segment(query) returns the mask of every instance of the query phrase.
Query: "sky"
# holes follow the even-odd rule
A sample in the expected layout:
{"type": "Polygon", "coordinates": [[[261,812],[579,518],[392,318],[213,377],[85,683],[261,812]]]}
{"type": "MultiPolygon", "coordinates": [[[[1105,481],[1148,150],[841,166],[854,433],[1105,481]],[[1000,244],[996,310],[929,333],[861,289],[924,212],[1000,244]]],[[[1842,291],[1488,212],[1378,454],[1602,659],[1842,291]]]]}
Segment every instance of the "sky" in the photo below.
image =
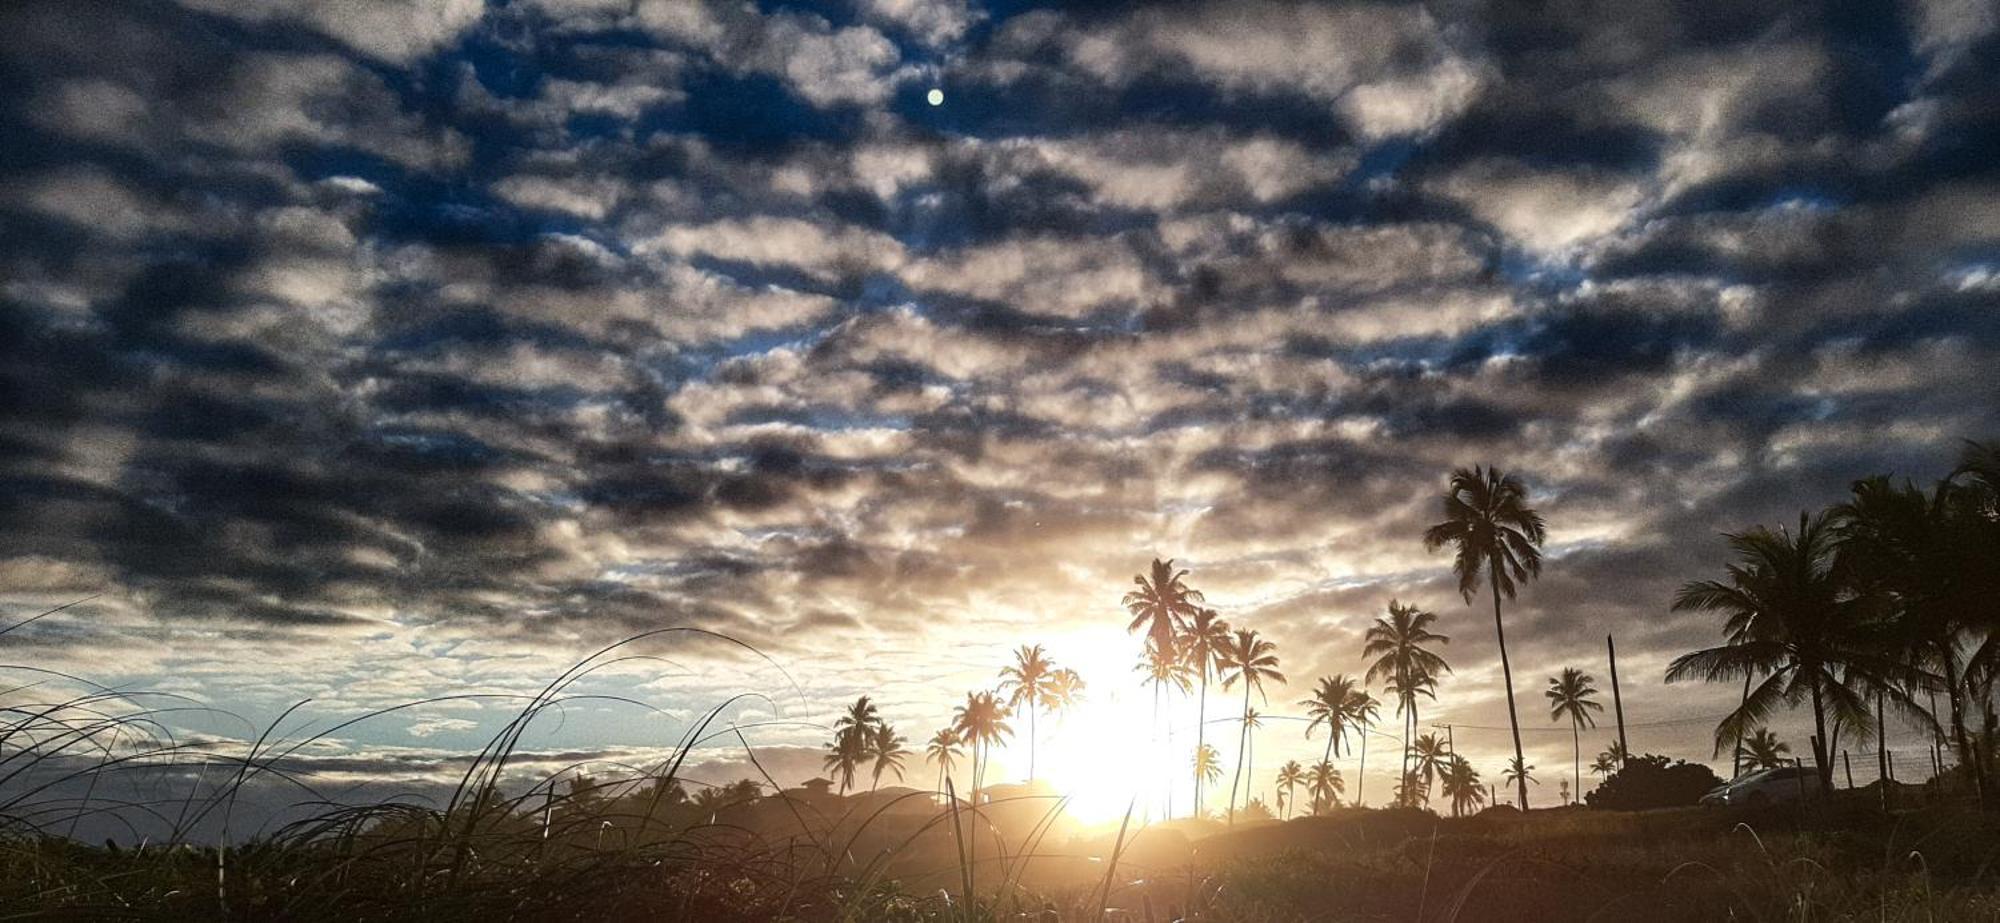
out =
{"type": "MultiPolygon", "coordinates": [[[[1606,676],[1604,636],[1616,634],[1632,748],[1703,760],[1732,690],[1662,685],[1667,660],[1719,637],[1714,618],[1668,611],[1677,584],[1721,573],[1723,531],[1787,521],[1873,473],[1940,478],[1965,440],[2000,430],[2000,10],[1980,0],[1885,2],[1033,4],[911,0],[703,5],[645,0],[131,1],[79,14],[65,3],[9,2],[0,19],[0,413],[0,602],[15,618],[95,593],[92,600],[0,639],[4,660],[192,698],[229,713],[176,718],[219,740],[242,740],[297,701],[287,734],[429,695],[528,692],[601,646],[650,629],[693,626],[737,640],[668,633],[577,688],[650,703],[577,702],[533,738],[549,760],[644,757],[723,704],[783,783],[807,777],[838,706],[865,692],[916,742],[1028,643],[1083,671],[1097,708],[1076,723],[1126,733],[1150,719],[1119,597],[1153,557],[1173,557],[1225,618],[1273,640],[1290,680],[1261,711],[1294,715],[1314,676],[1361,672],[1360,635],[1394,598],[1439,612],[1454,670],[1421,716],[1497,777],[1507,724],[1487,598],[1465,599],[1421,540],[1453,466],[1494,463],[1523,478],[1550,524],[1547,568],[1505,613],[1526,741],[1549,801],[1572,743],[1539,694],[1562,666],[1606,676]]],[[[416,785],[496,730],[512,699],[408,708],[344,729],[297,755],[324,778],[416,785]]],[[[1293,722],[1272,718],[1255,745],[1259,767],[1320,753],[1293,722]]],[[[733,738],[699,754],[718,782],[749,771],[733,738]]],[[[1088,761],[1074,744],[1050,743],[1050,761],[1088,761]]],[[[1796,715],[1778,726],[1805,752],[1796,715]]]]}

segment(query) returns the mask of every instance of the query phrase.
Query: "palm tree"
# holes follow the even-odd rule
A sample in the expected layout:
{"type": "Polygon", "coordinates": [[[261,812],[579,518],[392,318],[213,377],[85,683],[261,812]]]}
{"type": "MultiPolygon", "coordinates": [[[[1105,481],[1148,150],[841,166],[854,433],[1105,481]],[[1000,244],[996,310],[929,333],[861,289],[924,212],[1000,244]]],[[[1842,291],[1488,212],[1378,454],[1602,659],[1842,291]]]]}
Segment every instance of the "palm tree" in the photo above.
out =
{"type": "MultiPolygon", "coordinates": [[[[1265,682],[1285,683],[1286,678],[1277,668],[1279,659],[1275,653],[1275,645],[1262,639],[1254,629],[1239,629],[1234,632],[1231,643],[1221,651],[1222,685],[1225,691],[1241,680],[1244,687],[1244,712],[1250,713],[1250,699],[1253,689],[1261,696],[1265,682]]],[[[1232,785],[1229,817],[1233,825],[1237,792],[1243,771],[1250,727],[1246,720],[1240,731],[1237,769],[1232,785]]]]}
{"type": "Polygon", "coordinates": [[[1620,768],[1620,764],[1607,753],[1601,753],[1596,756],[1592,766],[1593,773],[1601,778],[1606,778],[1620,768]]]}
{"type": "Polygon", "coordinates": [[[1312,694],[1297,704],[1305,708],[1309,720],[1304,734],[1309,741],[1313,730],[1323,724],[1329,731],[1323,762],[1329,762],[1335,756],[1348,728],[1350,699],[1358,690],[1357,684],[1344,673],[1320,678],[1312,694]]]}
{"type": "MultiPolygon", "coordinates": [[[[1161,724],[1159,716],[1162,690],[1177,689],[1186,694],[1192,687],[1190,677],[1184,663],[1172,653],[1172,648],[1162,649],[1149,641],[1143,647],[1141,662],[1134,668],[1143,674],[1142,682],[1151,685],[1153,689],[1153,733],[1158,734],[1161,724]]],[[[1164,794],[1166,801],[1166,816],[1171,817],[1171,782],[1164,794]]],[[[1169,728],[1168,737],[1168,752],[1171,752],[1171,732],[1169,728]]]]}
{"type": "Polygon", "coordinates": [[[878,710],[867,695],[862,695],[856,699],[836,722],[834,727],[837,733],[851,733],[866,735],[880,720],[878,710]]]}
{"type": "Polygon", "coordinates": [[[1042,703],[1044,708],[1054,714],[1064,713],[1081,702],[1088,685],[1075,670],[1066,668],[1056,670],[1051,676],[1042,703]]]}
{"type": "Polygon", "coordinates": [[[1029,719],[1030,782],[1034,781],[1037,739],[1036,715],[1048,695],[1054,668],[1045,656],[1041,645],[1021,646],[1015,653],[1016,663],[1002,669],[999,691],[1006,695],[1009,708],[1017,712],[1025,708],[1029,719]]]}
{"type": "Polygon", "coordinates": [[[1378,617],[1364,635],[1363,657],[1375,658],[1368,667],[1365,678],[1368,683],[1387,681],[1398,702],[1397,710],[1403,717],[1404,772],[1408,771],[1408,752],[1417,724],[1416,695],[1433,684],[1437,675],[1451,671],[1441,656],[1427,649],[1424,645],[1449,643],[1449,638],[1432,632],[1429,627],[1437,620],[1436,614],[1391,599],[1387,617],[1378,617]]]}
{"type": "Polygon", "coordinates": [[[1366,759],[1368,736],[1379,717],[1379,703],[1366,690],[1353,690],[1346,696],[1341,710],[1347,726],[1355,728],[1360,741],[1357,779],[1356,804],[1364,807],[1366,759]]]}
{"type": "MultiPolygon", "coordinates": [[[[1194,752],[1191,762],[1192,769],[1196,778],[1212,783],[1218,781],[1222,773],[1218,751],[1212,745],[1200,744],[1194,752]]],[[[1201,815],[1200,808],[1197,804],[1195,815],[1198,819],[1201,815]]]]}
{"type": "MultiPolygon", "coordinates": [[[[1487,575],[1494,603],[1496,637],[1502,665],[1516,760],[1522,759],[1522,747],[1501,610],[1501,597],[1514,598],[1517,584],[1540,575],[1541,547],[1547,535],[1543,518],[1527,504],[1527,489],[1521,481],[1494,468],[1476,467],[1470,470],[1459,468],[1452,473],[1443,502],[1445,520],[1430,527],[1423,535],[1424,546],[1433,551],[1448,544],[1455,547],[1454,568],[1461,594],[1469,605],[1477,591],[1482,570],[1487,575]]],[[[1516,784],[1520,807],[1525,811],[1528,806],[1525,779],[1516,784]]]]}
{"type": "Polygon", "coordinates": [[[1450,800],[1454,817],[1460,816],[1469,808],[1484,802],[1484,790],[1479,774],[1473,766],[1461,756],[1453,753],[1441,773],[1441,791],[1450,800]]]}
{"type": "Polygon", "coordinates": [[[1344,792],[1344,781],[1338,769],[1329,761],[1322,760],[1312,766],[1306,777],[1306,784],[1309,794],[1314,800],[1313,814],[1317,817],[1323,805],[1329,807],[1338,806],[1338,796],[1344,792]]]}
{"type": "MultiPolygon", "coordinates": [[[[1229,642],[1229,626],[1213,609],[1198,608],[1188,620],[1180,641],[1182,660],[1198,678],[1200,688],[1197,724],[1197,747],[1205,743],[1205,704],[1206,692],[1211,677],[1218,675],[1221,668],[1221,654],[1229,642]]],[[[1194,788],[1195,810],[1198,815],[1204,807],[1202,780],[1197,776],[1194,788]]]]}
{"type": "Polygon", "coordinates": [[[954,710],[953,729],[961,739],[970,745],[973,767],[973,804],[977,805],[992,746],[1011,736],[1013,730],[1006,720],[1009,715],[1008,709],[992,691],[968,693],[965,704],[954,710]]]}
{"type": "Polygon", "coordinates": [[[1305,781],[1305,772],[1296,760],[1289,760],[1278,771],[1276,782],[1278,793],[1278,799],[1285,812],[1284,817],[1289,819],[1294,800],[1294,792],[1297,786],[1305,781]]]}
{"type": "Polygon", "coordinates": [[[1597,693],[1593,677],[1573,668],[1564,668],[1559,677],[1550,678],[1544,695],[1550,702],[1550,717],[1552,721],[1561,721],[1567,718],[1572,725],[1573,737],[1573,789],[1581,796],[1580,730],[1584,727],[1595,727],[1593,712],[1601,712],[1603,707],[1593,699],[1597,693]]]}
{"type": "Polygon", "coordinates": [[[1773,733],[1765,728],[1758,728],[1744,739],[1744,762],[1751,770],[1777,768],[1790,765],[1789,745],[1777,739],[1773,733]]]}
{"type": "Polygon", "coordinates": [[[1163,560],[1155,559],[1151,564],[1150,575],[1136,575],[1133,580],[1139,588],[1123,596],[1122,603],[1133,616],[1127,631],[1136,631],[1144,627],[1152,644],[1163,652],[1174,655],[1176,634],[1194,615],[1203,599],[1202,594],[1185,583],[1188,570],[1174,570],[1172,559],[1163,560]]]}
{"type": "Polygon", "coordinates": [[[1241,772],[1251,780],[1244,792],[1244,801],[1246,805],[1253,799],[1254,779],[1254,751],[1255,731],[1263,726],[1261,714],[1253,708],[1246,711],[1241,721],[1244,741],[1241,772]]]}
{"type": "Polygon", "coordinates": [[[1523,765],[1521,758],[1517,757],[1510,760],[1508,767],[1503,773],[1503,779],[1510,784],[1524,786],[1529,783],[1540,784],[1533,776],[1535,766],[1531,764],[1523,765]]]}
{"type": "Polygon", "coordinates": [[[823,766],[834,774],[839,784],[839,793],[844,796],[853,783],[856,770],[869,756],[866,735],[850,730],[843,730],[836,733],[823,760],[823,766]]]}
{"type": "Polygon", "coordinates": [[[1614,739],[1608,743],[1606,749],[1600,752],[1599,757],[1610,761],[1616,766],[1622,768],[1628,757],[1624,744],[1614,739]]]}
{"type": "Polygon", "coordinates": [[[894,728],[886,723],[878,723],[868,737],[868,754],[873,763],[872,772],[871,792],[877,788],[884,771],[893,771],[898,781],[904,779],[903,764],[908,751],[904,748],[905,738],[895,732],[894,728]]]}
{"type": "MultiPolygon", "coordinates": [[[[1420,795],[1427,804],[1430,789],[1437,777],[1447,767],[1448,753],[1445,744],[1434,734],[1424,734],[1417,738],[1411,749],[1412,758],[1407,775],[1416,784],[1414,794],[1420,795]]],[[[1414,798],[1409,804],[1415,806],[1414,798]]]]}
{"type": "Polygon", "coordinates": [[[937,731],[926,747],[926,760],[939,765],[939,779],[937,789],[941,795],[945,790],[945,778],[949,775],[957,757],[963,754],[961,738],[954,729],[949,727],[937,731]]]}
{"type": "Polygon", "coordinates": [[[1798,533],[1760,528],[1725,535],[1740,560],[1729,567],[1729,581],[1695,581],[1681,587],[1673,603],[1674,610],[1719,612],[1729,616],[1724,631],[1730,643],[1684,655],[1671,662],[1666,678],[1670,683],[1694,678],[1712,682],[1767,675],[1716,728],[1716,748],[1765,721],[1781,702],[1793,705],[1810,699],[1816,732],[1812,748],[1823,792],[1832,789],[1828,711],[1844,727],[1865,728],[1872,724],[1867,703],[1859,689],[1883,677],[1906,673],[1879,653],[1877,637],[1871,637],[1858,618],[1863,600],[1846,593],[1835,567],[1837,536],[1827,515],[1801,514],[1798,533]]]}

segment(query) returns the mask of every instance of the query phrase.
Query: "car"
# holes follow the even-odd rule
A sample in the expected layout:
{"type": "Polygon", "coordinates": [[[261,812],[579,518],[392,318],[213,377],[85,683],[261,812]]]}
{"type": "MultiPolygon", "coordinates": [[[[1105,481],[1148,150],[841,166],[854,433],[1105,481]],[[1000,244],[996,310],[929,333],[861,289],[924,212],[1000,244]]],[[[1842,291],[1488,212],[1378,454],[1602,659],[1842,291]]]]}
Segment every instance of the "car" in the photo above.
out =
{"type": "Polygon", "coordinates": [[[1730,806],[1796,803],[1817,795],[1820,790],[1820,781],[1816,772],[1802,766],[1788,766],[1758,770],[1741,776],[1710,791],[1699,800],[1703,806],[1730,806]]]}

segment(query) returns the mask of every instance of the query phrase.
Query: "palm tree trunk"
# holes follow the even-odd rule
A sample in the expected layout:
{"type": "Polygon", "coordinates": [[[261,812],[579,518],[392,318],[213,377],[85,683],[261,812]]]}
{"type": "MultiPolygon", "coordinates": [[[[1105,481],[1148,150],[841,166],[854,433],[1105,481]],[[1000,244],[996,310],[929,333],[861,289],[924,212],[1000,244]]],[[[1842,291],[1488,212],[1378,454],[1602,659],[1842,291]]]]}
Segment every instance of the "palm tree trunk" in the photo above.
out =
{"type": "Polygon", "coordinates": [[[1489,572],[1494,608],[1497,641],[1502,665],[1516,765],[1523,768],[1522,776],[1516,780],[1519,807],[1524,812],[1528,810],[1525,765],[1521,742],[1509,659],[1504,634],[1497,567],[1501,564],[1498,560],[1489,560],[1489,572]]]}
{"type": "Polygon", "coordinates": [[[1952,732],[1961,763],[1965,764],[1974,781],[1979,804],[1983,807],[1989,806],[1988,781],[1983,770],[1983,764],[1969,742],[1963,716],[1963,691],[1960,686],[1955,659],[1955,651],[1943,650],[1941,659],[1945,675],[1952,732]]]}
{"type": "Polygon", "coordinates": [[[1360,730],[1361,741],[1359,766],[1357,776],[1356,806],[1365,806],[1363,795],[1365,791],[1365,768],[1368,727],[1363,723],[1360,730]]]}
{"type": "Polygon", "coordinates": [[[1244,720],[1239,728],[1239,745],[1237,767],[1232,783],[1229,813],[1229,824],[1233,826],[1236,801],[1242,775],[1248,745],[1249,729],[1248,716],[1250,708],[1250,696],[1251,684],[1246,677],[1245,684],[1244,720]]]}
{"type": "Polygon", "coordinates": [[[1818,664],[1813,664],[1810,680],[1810,687],[1816,731],[1812,746],[1816,763],[1816,774],[1819,780],[1822,798],[1830,797],[1831,779],[1831,765],[1827,757],[1827,734],[1822,695],[1823,674],[1818,664]]]}
{"type": "MultiPolygon", "coordinates": [[[[1197,753],[1201,752],[1202,748],[1205,743],[1205,701],[1208,678],[1207,664],[1202,664],[1201,685],[1198,708],[1197,741],[1197,753]]],[[[1197,769],[1194,775],[1194,815],[1199,817],[1204,807],[1202,777],[1197,769]]]]}
{"type": "Polygon", "coordinates": [[[1573,770],[1572,789],[1575,801],[1580,803],[1582,799],[1582,794],[1580,782],[1580,722],[1573,714],[1572,718],[1573,734],[1573,770]]]}
{"type": "MultiPolygon", "coordinates": [[[[1741,764],[1743,752],[1742,742],[1745,729],[1739,721],[1736,738],[1735,751],[1733,758],[1733,765],[1732,780],[1742,774],[1742,768],[1741,764]]],[[[1743,690],[1739,705],[1738,714],[1747,703],[1747,698],[1750,688],[1753,670],[1746,670],[1743,690]]]]}
{"type": "MultiPolygon", "coordinates": [[[[1334,730],[1330,728],[1328,740],[1322,762],[1326,763],[1330,763],[1332,750],[1335,738],[1334,734],[1334,730]]],[[[1321,808],[1321,800],[1317,794],[1313,794],[1314,799],[1313,816],[1319,816],[1321,808]]]]}
{"type": "Polygon", "coordinates": [[[1038,710],[1031,700],[1028,704],[1030,726],[1030,782],[1034,782],[1036,775],[1036,750],[1038,739],[1036,732],[1036,714],[1038,710]]]}

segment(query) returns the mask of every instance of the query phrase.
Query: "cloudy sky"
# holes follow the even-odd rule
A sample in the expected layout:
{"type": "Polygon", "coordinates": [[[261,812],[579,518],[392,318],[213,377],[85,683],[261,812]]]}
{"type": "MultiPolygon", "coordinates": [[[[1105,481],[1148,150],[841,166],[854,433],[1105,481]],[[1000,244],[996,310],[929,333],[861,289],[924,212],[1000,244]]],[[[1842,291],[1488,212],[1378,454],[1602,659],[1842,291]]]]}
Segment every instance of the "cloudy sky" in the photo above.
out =
{"type": "MultiPolygon", "coordinates": [[[[659,626],[700,626],[753,644],[785,671],[719,643],[670,638],[591,688],[646,698],[659,712],[580,705],[542,743],[615,752],[672,743],[695,711],[739,690],[768,694],[734,711],[793,779],[838,703],[867,690],[918,740],[1025,642],[1082,667],[1100,701],[1144,704],[1117,598],[1151,557],[1176,557],[1227,618],[1275,640],[1291,683],[1268,710],[1285,712],[1314,675],[1360,670],[1359,633],[1393,596],[1438,610],[1456,669],[1431,712],[1494,775],[1505,733],[1489,610],[1464,602],[1418,539],[1452,466],[1495,462],[1525,478],[1551,524],[1548,571],[1508,613],[1532,763],[1568,763],[1538,690],[1563,665],[1603,674],[1603,635],[1618,634],[1634,746],[1699,758],[1730,690],[1662,687],[1665,660],[1716,636],[1710,619],[1665,611],[1674,585],[1720,567],[1719,531],[1785,520],[1873,472],[1941,476],[1962,440],[2000,431],[2000,14],[1991,2],[1675,3],[1032,4],[915,0],[701,5],[645,0],[137,1],[93,7],[15,1],[0,18],[0,431],[0,594],[8,613],[103,594],[5,639],[6,658],[196,697],[259,723],[306,697],[300,727],[427,695],[528,689],[602,644],[659,626]]],[[[490,701],[398,713],[343,732],[328,748],[408,766],[482,741],[506,706],[490,701]]],[[[1259,762],[1318,752],[1276,721],[1257,745],[1259,762]]]]}

